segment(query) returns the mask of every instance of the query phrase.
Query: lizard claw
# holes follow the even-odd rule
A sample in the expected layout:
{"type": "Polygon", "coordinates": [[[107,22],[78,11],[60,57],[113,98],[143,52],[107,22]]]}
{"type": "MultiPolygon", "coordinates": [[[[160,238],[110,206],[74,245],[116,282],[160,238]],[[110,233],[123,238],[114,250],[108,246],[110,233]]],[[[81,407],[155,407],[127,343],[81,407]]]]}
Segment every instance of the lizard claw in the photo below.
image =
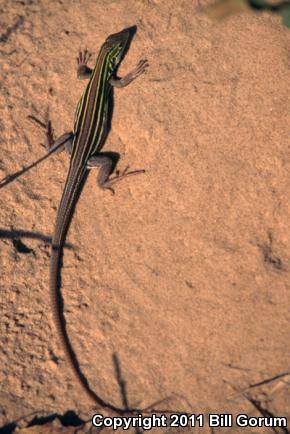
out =
{"type": "Polygon", "coordinates": [[[48,151],[51,149],[55,142],[54,133],[52,126],[52,124],[50,120],[48,120],[47,125],[46,136],[46,140],[45,145],[48,151]]]}
{"type": "Polygon", "coordinates": [[[86,49],[85,50],[81,50],[80,49],[79,54],[76,60],[77,60],[77,64],[79,66],[77,67],[86,66],[91,57],[91,53],[86,49]]]}
{"type": "Polygon", "coordinates": [[[91,53],[86,49],[84,50],[80,50],[77,59],[77,75],[79,79],[82,79],[89,78],[91,74],[92,70],[87,65],[91,57],[91,53]]]}
{"type": "Polygon", "coordinates": [[[146,71],[149,66],[149,63],[147,59],[141,59],[138,63],[134,70],[133,69],[132,74],[134,75],[134,79],[135,78],[142,74],[146,71]]]}

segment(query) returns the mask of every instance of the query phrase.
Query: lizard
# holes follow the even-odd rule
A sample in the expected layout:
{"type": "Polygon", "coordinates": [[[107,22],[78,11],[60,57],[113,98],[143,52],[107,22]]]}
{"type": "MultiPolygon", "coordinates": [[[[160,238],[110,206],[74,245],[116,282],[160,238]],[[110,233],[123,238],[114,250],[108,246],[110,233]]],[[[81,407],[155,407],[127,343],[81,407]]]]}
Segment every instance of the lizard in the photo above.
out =
{"type": "Polygon", "coordinates": [[[47,127],[47,143],[48,153],[32,164],[13,175],[9,175],[0,182],[0,189],[53,153],[65,149],[70,154],[70,164],[56,218],[54,233],[52,239],[50,262],[50,291],[53,315],[57,330],[62,343],[64,352],[76,379],[86,393],[95,403],[123,415],[125,411],[105,401],[92,390],[86,378],[82,372],[68,336],[64,314],[64,303],[61,291],[61,270],[64,245],[75,207],[88,172],[91,168],[99,168],[97,179],[98,186],[103,189],[109,189],[113,193],[112,185],[125,177],[145,172],[144,170],[139,170],[128,172],[127,168],[122,172],[110,177],[114,167],[114,160],[100,151],[106,138],[109,127],[109,120],[110,100],[113,87],[121,88],[127,86],[147,69],[149,63],[146,59],[140,60],[136,67],[122,78],[117,78],[116,71],[127,50],[133,35],[137,29],[135,25],[107,37],[100,49],[97,57],[94,69],[87,67],[90,56],[87,50],[80,51],[77,60],[77,74],[80,79],[90,79],[78,103],[75,114],[73,131],[64,134],[55,141],[50,120],[47,127]]]}
{"type": "Polygon", "coordinates": [[[107,135],[111,87],[125,87],[145,71],[148,65],[147,60],[141,60],[134,69],[122,78],[118,78],[114,75],[128,47],[132,33],[136,28],[129,28],[109,36],[102,46],[97,57],[94,69],[90,69],[87,64],[90,56],[86,50],[80,53],[78,59],[78,78],[89,78],[89,82],[76,108],[73,132],[62,136],[54,142],[52,136],[48,137],[50,149],[58,146],[59,142],[66,140],[65,146],[70,155],[70,165],[57,214],[52,242],[50,265],[50,289],[54,319],[68,360],[78,381],[87,394],[99,405],[106,406],[112,410],[119,411],[116,407],[103,401],[90,387],[86,379],[80,370],[79,365],[67,334],[63,309],[63,301],[60,288],[62,253],[63,247],[76,203],[88,170],[99,166],[99,172],[97,178],[97,184],[103,189],[109,189],[114,193],[111,186],[122,178],[144,172],[144,170],[129,172],[125,169],[123,173],[110,178],[113,162],[111,158],[99,152],[107,135]]]}

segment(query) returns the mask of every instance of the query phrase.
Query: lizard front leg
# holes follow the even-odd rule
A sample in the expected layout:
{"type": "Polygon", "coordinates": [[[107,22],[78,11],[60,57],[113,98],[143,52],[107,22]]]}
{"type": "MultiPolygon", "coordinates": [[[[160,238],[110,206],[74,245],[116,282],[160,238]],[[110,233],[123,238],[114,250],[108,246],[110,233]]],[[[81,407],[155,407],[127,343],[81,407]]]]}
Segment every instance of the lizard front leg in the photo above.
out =
{"type": "Polygon", "coordinates": [[[77,77],[80,79],[87,79],[91,77],[92,71],[93,70],[86,65],[91,57],[91,52],[90,54],[86,48],[84,51],[80,50],[79,54],[76,60],[77,60],[77,77]]]}
{"type": "Polygon", "coordinates": [[[144,73],[149,65],[147,58],[139,61],[136,67],[122,78],[111,78],[110,80],[110,84],[115,87],[120,88],[126,87],[128,85],[139,76],[144,73]]]}

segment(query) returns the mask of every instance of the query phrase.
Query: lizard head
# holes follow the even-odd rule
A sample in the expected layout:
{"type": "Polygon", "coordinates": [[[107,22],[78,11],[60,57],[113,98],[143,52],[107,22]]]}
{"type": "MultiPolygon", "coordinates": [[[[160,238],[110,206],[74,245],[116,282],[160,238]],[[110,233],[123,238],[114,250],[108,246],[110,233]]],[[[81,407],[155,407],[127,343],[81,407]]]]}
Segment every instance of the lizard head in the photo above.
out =
{"type": "Polygon", "coordinates": [[[114,69],[118,67],[119,64],[123,58],[129,47],[131,41],[136,31],[136,26],[132,26],[134,27],[127,28],[117,33],[110,35],[106,40],[103,46],[103,48],[107,51],[110,62],[114,69]]]}

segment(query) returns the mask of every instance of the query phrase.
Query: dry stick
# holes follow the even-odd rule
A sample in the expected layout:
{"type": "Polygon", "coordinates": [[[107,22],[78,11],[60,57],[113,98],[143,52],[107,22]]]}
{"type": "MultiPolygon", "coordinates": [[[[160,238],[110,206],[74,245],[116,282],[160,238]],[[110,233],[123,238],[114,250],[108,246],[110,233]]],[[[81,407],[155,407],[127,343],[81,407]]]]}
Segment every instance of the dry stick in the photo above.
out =
{"type": "MultiPolygon", "coordinates": [[[[272,382],[284,377],[288,377],[290,381],[290,373],[288,372],[284,372],[286,373],[276,375],[276,376],[270,378],[254,384],[248,386],[248,387],[241,390],[236,389],[230,382],[226,382],[235,390],[239,392],[238,393],[227,398],[228,399],[232,400],[242,395],[247,392],[251,389],[262,386],[262,385],[271,383],[272,382]]],[[[277,385],[273,388],[270,394],[272,394],[279,388],[281,388],[281,385],[290,384],[285,381],[280,380],[277,385]]]]}
{"type": "MultiPolygon", "coordinates": [[[[249,402],[255,408],[254,412],[251,412],[251,415],[254,415],[257,411],[261,413],[263,417],[267,413],[268,416],[272,414],[269,411],[265,409],[254,399],[247,393],[243,390],[243,391],[240,390],[233,385],[229,382],[227,382],[237,393],[236,397],[241,396],[249,402]]],[[[273,395],[273,393],[280,389],[287,384],[290,384],[286,381],[284,381],[280,380],[277,385],[272,388],[268,395],[269,396],[273,395]]],[[[287,372],[286,374],[281,374],[263,382],[257,383],[257,385],[253,385],[252,387],[257,387],[262,384],[266,384],[272,381],[274,381],[278,378],[285,376],[290,378],[290,376],[287,372]]],[[[282,428],[285,434],[289,434],[289,432],[287,428],[282,428]]],[[[279,432],[277,432],[273,427],[273,432],[279,434],[279,432]]],[[[251,387],[250,387],[244,390],[249,390],[251,387]]]]}

